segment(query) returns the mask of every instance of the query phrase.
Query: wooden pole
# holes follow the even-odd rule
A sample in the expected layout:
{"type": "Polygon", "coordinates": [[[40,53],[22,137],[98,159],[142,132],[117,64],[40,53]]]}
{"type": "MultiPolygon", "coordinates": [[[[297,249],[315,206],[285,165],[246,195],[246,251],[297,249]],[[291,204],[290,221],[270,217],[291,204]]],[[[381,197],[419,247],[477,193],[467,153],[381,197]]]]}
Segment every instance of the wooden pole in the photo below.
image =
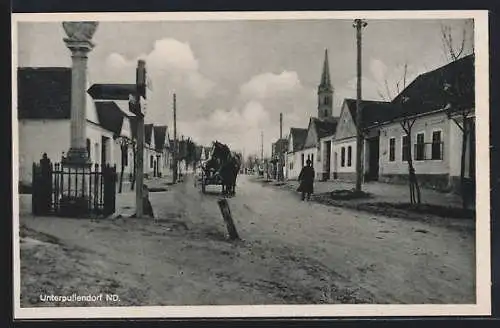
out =
{"type": "Polygon", "coordinates": [[[363,148],[362,123],[362,110],[361,106],[362,92],[362,84],[361,80],[362,76],[362,34],[361,29],[367,25],[367,24],[364,20],[360,19],[355,19],[354,25],[356,29],[357,45],[357,87],[356,110],[356,123],[357,127],[356,150],[356,182],[355,191],[361,191],[361,187],[363,178],[362,154],[363,148]]]}
{"type": "Polygon", "coordinates": [[[177,183],[178,167],[178,149],[177,140],[176,119],[176,95],[174,92],[173,99],[173,109],[174,139],[173,160],[173,183],[177,183]]]}
{"type": "Polygon", "coordinates": [[[235,226],[227,200],[224,198],[218,200],[218,204],[222,214],[224,221],[225,221],[227,230],[229,235],[229,239],[232,240],[240,239],[235,226]]]}
{"type": "Polygon", "coordinates": [[[145,62],[139,59],[136,71],[136,88],[135,99],[137,123],[137,145],[136,168],[136,218],[142,218],[143,214],[143,192],[144,170],[144,116],[141,107],[141,96],[145,96],[145,85],[146,77],[145,62]]]}
{"type": "Polygon", "coordinates": [[[283,115],[284,114],[280,113],[280,133],[278,146],[278,171],[277,169],[278,177],[278,181],[281,181],[282,179],[282,170],[283,162],[282,155],[283,149],[281,148],[282,146],[282,131],[283,119],[283,115]]]}

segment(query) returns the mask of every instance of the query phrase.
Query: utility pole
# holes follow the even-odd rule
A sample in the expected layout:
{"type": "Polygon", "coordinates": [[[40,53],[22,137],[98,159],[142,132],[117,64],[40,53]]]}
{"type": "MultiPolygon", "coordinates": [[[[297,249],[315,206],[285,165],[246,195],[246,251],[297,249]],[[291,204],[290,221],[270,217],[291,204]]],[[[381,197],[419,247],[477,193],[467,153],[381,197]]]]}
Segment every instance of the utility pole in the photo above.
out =
{"type": "Polygon", "coordinates": [[[141,97],[145,97],[146,72],[145,61],[139,59],[136,71],[136,87],[134,99],[135,102],[134,111],[137,121],[137,145],[136,168],[136,218],[142,218],[143,214],[143,196],[144,158],[144,115],[141,108],[141,97]]]}
{"type": "Polygon", "coordinates": [[[176,119],[176,95],[174,92],[173,97],[173,109],[174,139],[173,160],[174,167],[173,168],[173,183],[177,183],[178,168],[178,164],[177,159],[178,161],[177,155],[178,151],[177,150],[177,140],[176,119]]]}
{"type": "Polygon", "coordinates": [[[357,87],[356,110],[356,123],[357,127],[356,150],[356,183],[355,190],[359,192],[361,189],[363,177],[363,172],[362,153],[363,147],[362,124],[362,107],[361,109],[362,89],[361,81],[362,75],[362,28],[367,26],[366,20],[361,19],[355,19],[353,25],[356,29],[357,49],[357,87]]]}
{"type": "Polygon", "coordinates": [[[262,164],[264,160],[263,151],[263,131],[261,131],[261,158],[262,164]]]}
{"type": "Polygon", "coordinates": [[[282,181],[282,170],[283,162],[282,155],[283,151],[282,146],[282,131],[283,119],[283,115],[284,114],[280,113],[280,131],[278,147],[278,171],[277,170],[278,176],[278,181],[282,181]]]}

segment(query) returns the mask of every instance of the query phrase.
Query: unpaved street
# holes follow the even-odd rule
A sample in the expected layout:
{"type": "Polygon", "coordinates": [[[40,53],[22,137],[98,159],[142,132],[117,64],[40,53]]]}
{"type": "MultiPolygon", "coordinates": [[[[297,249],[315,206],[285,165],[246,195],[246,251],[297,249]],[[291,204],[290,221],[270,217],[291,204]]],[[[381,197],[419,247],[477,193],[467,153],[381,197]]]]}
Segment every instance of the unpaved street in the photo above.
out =
{"type": "Polygon", "coordinates": [[[252,181],[250,177],[240,175],[236,196],[228,200],[242,242],[225,241],[225,228],[217,203],[219,188],[213,187],[213,193],[203,195],[189,177],[184,183],[167,187],[168,191],[151,193],[150,198],[157,218],[140,220],[128,218],[93,220],[21,217],[24,237],[21,245],[22,289],[22,306],[50,306],[55,304],[39,303],[38,296],[41,292],[62,294],[109,291],[120,295],[119,305],[156,305],[338,303],[475,303],[474,230],[453,229],[421,222],[373,215],[309,202],[301,202],[296,194],[287,190],[281,190],[252,181]]]}

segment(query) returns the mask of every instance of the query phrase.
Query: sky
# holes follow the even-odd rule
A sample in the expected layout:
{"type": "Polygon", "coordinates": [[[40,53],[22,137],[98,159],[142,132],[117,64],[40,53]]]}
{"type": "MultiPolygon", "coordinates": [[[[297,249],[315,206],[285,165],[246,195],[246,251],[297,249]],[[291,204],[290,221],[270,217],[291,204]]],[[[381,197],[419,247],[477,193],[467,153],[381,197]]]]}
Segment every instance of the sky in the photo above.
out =
{"type": "MultiPolygon", "coordinates": [[[[260,153],[262,131],[264,135],[264,155],[270,155],[272,142],[279,138],[279,112],[283,113],[283,135],[287,135],[290,127],[307,128],[310,116],[317,116],[317,88],[320,81],[325,49],[328,49],[331,82],[334,89],[334,104],[333,115],[338,116],[343,99],[356,97],[356,35],[351,20],[324,19],[320,20],[269,20],[121,22],[100,22],[93,39],[95,47],[88,55],[88,83],[134,83],[137,59],[145,59],[153,90],[148,93],[148,103],[145,122],[169,126],[169,132],[173,135],[173,93],[177,99],[177,123],[178,135],[190,136],[198,144],[208,145],[215,140],[228,144],[233,150],[242,151],[247,155],[260,153]]],[[[441,24],[450,26],[455,40],[461,39],[464,27],[466,31],[466,52],[471,54],[473,47],[473,26],[470,20],[401,20],[370,20],[363,30],[362,65],[362,98],[373,100],[388,100],[397,94],[396,85],[403,77],[403,65],[407,65],[407,84],[420,74],[448,63],[441,38],[441,24]],[[384,86],[387,79],[389,90],[384,86]]],[[[18,26],[18,67],[71,67],[70,53],[63,41],[65,34],[60,22],[20,22],[18,26]]]]}

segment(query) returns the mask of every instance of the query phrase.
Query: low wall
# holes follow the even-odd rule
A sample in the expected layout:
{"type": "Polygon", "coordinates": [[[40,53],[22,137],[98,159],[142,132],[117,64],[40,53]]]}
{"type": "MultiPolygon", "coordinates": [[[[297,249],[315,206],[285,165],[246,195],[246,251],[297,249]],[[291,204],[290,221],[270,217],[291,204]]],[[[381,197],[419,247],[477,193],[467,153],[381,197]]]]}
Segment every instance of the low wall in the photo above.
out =
{"type": "MultiPolygon", "coordinates": [[[[417,174],[417,179],[420,187],[424,188],[437,190],[442,191],[449,191],[454,190],[450,184],[450,178],[448,174],[417,174]]],[[[385,183],[404,184],[408,184],[408,174],[388,174],[379,176],[379,181],[385,183]]]]}

